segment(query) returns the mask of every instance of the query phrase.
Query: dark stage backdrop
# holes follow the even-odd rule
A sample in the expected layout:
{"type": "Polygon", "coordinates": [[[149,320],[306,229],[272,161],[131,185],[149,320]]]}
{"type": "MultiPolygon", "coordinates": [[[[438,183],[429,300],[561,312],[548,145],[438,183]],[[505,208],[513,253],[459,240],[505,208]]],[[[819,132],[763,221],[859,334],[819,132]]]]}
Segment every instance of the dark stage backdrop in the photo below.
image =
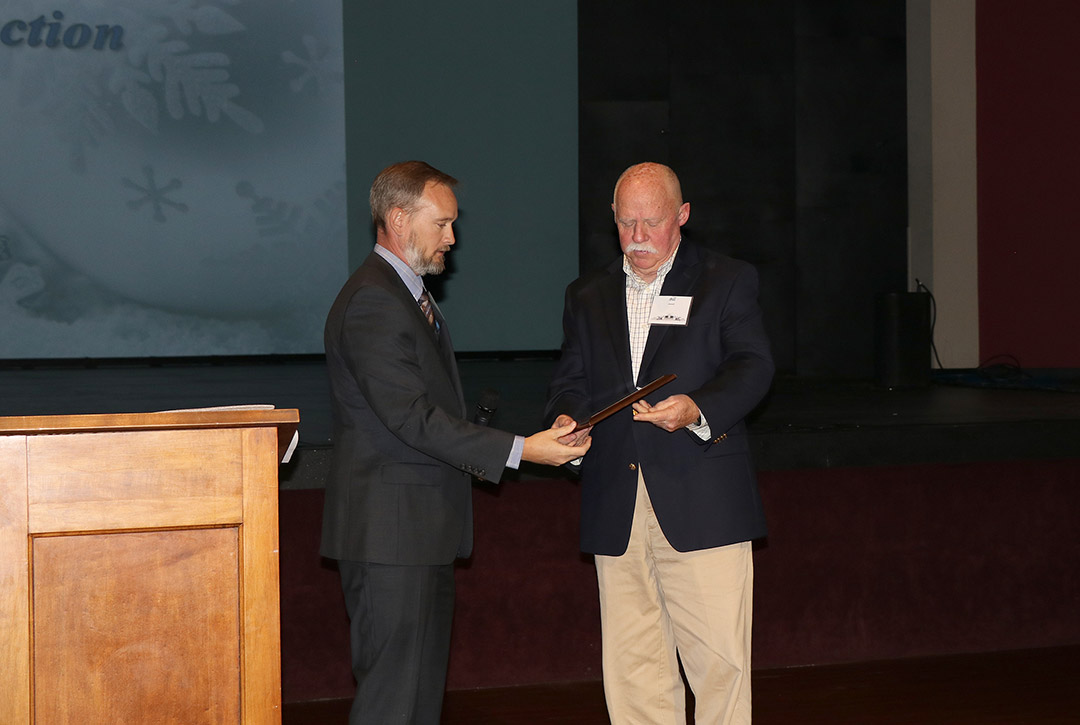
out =
{"type": "Polygon", "coordinates": [[[905,0],[776,0],[765,3],[730,1],[702,3],[691,0],[601,0],[579,3],[581,107],[581,270],[601,266],[618,252],[609,207],[614,180],[625,166],[645,159],[668,163],[679,173],[691,213],[685,236],[756,265],[761,279],[761,300],[779,368],[802,376],[870,378],[874,370],[874,299],[880,293],[906,290],[907,201],[905,0]]]}

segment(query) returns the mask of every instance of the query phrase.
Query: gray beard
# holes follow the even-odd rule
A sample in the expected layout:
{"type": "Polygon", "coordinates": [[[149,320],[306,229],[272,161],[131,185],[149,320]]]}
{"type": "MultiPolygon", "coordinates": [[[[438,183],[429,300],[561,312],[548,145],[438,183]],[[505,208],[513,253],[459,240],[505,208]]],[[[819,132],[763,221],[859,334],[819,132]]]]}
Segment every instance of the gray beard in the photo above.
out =
{"type": "Polygon", "coordinates": [[[405,246],[406,262],[412,271],[419,276],[432,275],[437,275],[442,273],[445,269],[445,262],[433,257],[432,259],[428,260],[423,259],[421,252],[415,243],[415,238],[410,238],[405,246]]]}

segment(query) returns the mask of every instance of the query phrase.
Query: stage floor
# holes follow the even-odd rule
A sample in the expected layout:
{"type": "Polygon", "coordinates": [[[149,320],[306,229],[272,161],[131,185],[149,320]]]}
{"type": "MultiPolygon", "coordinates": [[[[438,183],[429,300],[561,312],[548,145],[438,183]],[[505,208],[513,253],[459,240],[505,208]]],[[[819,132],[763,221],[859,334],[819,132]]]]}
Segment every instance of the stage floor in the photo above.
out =
{"type": "MultiPolygon", "coordinates": [[[[1080,671],[1078,646],[1049,649],[990,653],[755,671],[753,676],[754,722],[758,725],[858,725],[874,724],[1023,725],[1076,723],[1080,717],[1080,688],[1074,687],[1080,671]]],[[[442,725],[488,725],[542,723],[561,723],[565,725],[608,725],[601,682],[584,682],[447,692],[444,703],[442,725]]],[[[330,700],[307,703],[286,703],[283,708],[282,725],[345,725],[350,700],[330,700]]]]}

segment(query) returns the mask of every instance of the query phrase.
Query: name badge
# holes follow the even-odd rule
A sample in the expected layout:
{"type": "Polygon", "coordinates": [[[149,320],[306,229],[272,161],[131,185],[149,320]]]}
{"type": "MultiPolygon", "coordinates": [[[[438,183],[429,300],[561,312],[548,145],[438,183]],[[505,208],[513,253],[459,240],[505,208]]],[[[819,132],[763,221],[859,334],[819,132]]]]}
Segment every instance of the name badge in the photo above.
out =
{"type": "Polygon", "coordinates": [[[653,303],[649,320],[649,325],[677,325],[686,326],[692,301],[692,296],[657,296],[653,303]]]}

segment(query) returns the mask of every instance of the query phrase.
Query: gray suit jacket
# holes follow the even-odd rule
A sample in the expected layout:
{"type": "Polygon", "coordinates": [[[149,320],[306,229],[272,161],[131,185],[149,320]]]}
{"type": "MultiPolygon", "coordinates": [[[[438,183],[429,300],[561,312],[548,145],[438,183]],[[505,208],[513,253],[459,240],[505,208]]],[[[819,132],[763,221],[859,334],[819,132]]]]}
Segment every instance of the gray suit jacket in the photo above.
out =
{"type": "Polygon", "coordinates": [[[330,558],[398,565],[445,564],[472,552],[471,476],[498,481],[513,445],[513,434],[468,423],[453,349],[444,323],[437,337],[394,268],[373,252],[342,288],[327,317],[324,338],[333,403],[334,449],[324,508],[321,554],[330,558]]]}

